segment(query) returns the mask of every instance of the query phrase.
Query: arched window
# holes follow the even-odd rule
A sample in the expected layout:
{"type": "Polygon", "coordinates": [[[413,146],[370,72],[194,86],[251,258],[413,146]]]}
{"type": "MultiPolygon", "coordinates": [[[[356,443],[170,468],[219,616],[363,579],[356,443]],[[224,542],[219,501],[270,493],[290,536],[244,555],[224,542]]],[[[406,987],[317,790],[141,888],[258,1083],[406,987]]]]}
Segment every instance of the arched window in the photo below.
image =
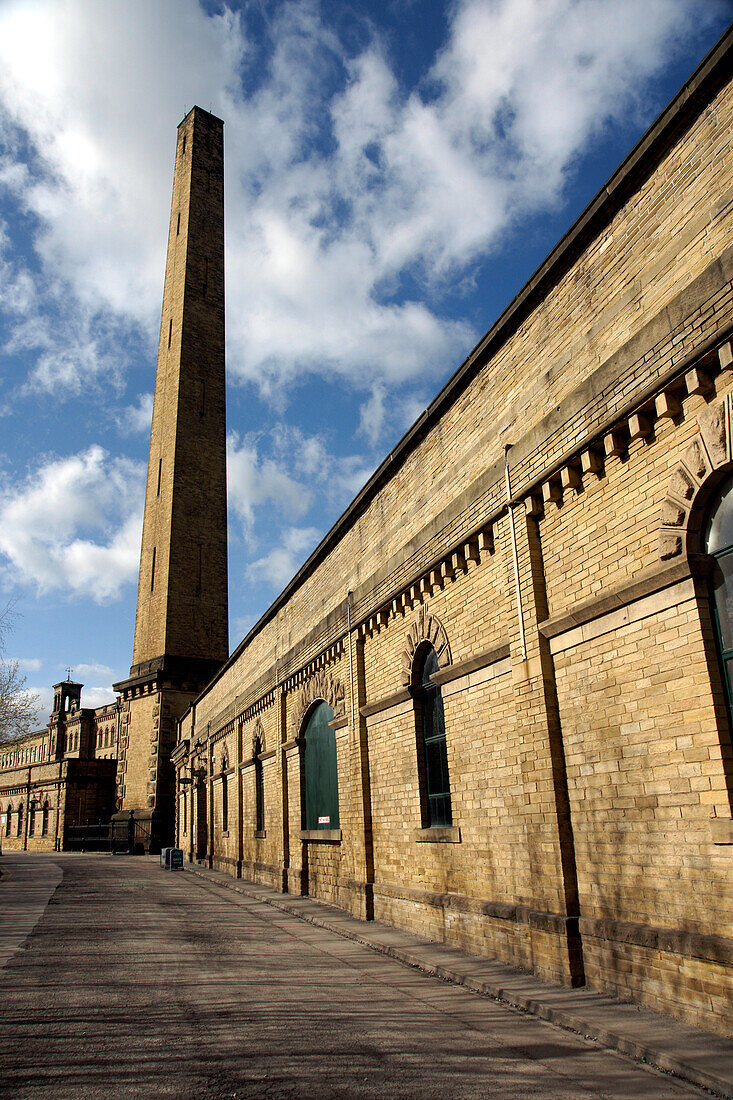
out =
{"type": "Polygon", "coordinates": [[[428,645],[419,650],[413,677],[413,692],[415,703],[422,818],[424,827],[448,827],[452,825],[451,799],[446,744],[446,737],[442,696],[440,687],[431,680],[431,676],[439,670],[437,655],[433,647],[428,645]]]}
{"type": "Polygon", "coordinates": [[[255,792],[255,832],[264,834],[265,828],[264,805],[264,793],[263,766],[261,758],[262,746],[261,739],[257,737],[254,744],[254,750],[253,754],[254,760],[255,792]]]}
{"type": "Polygon", "coordinates": [[[23,804],[22,801],[19,805],[17,815],[17,819],[16,836],[18,837],[22,836],[23,815],[23,804]]]}
{"type": "Polygon", "coordinates": [[[42,814],[42,820],[41,835],[45,837],[48,833],[50,807],[48,801],[43,803],[42,814]]]}
{"type": "Polygon", "coordinates": [[[718,646],[724,677],[724,682],[730,713],[733,713],[733,476],[726,481],[711,508],[705,530],[704,549],[714,556],[715,562],[711,581],[718,646]]]}
{"type": "Polygon", "coordinates": [[[7,838],[11,835],[11,826],[13,810],[12,804],[8,804],[6,812],[5,829],[5,834],[7,838]]]}
{"type": "Polygon", "coordinates": [[[223,770],[221,775],[222,789],[222,831],[228,831],[229,824],[228,819],[229,815],[228,796],[228,778],[223,770]]]}
{"type": "Polygon", "coordinates": [[[311,711],[303,733],[305,744],[303,755],[303,821],[305,830],[327,830],[339,828],[337,760],[335,734],[329,723],[334,719],[334,712],[327,702],[321,700],[311,711]]]}
{"type": "Polygon", "coordinates": [[[35,832],[35,816],[36,804],[32,799],[29,805],[28,832],[29,836],[33,836],[35,832]]]}

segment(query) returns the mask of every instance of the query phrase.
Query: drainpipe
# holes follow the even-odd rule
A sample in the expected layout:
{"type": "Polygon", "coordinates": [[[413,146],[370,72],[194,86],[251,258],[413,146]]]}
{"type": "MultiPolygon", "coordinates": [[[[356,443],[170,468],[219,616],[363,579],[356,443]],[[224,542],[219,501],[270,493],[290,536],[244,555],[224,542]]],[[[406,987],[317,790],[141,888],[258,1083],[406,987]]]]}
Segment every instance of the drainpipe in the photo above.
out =
{"type": "Polygon", "coordinates": [[[511,541],[515,584],[515,588],[519,630],[520,652],[520,659],[526,662],[526,645],[519,566],[516,533],[514,517],[514,503],[512,499],[512,495],[509,462],[509,454],[512,444],[506,444],[504,449],[505,453],[505,482],[511,541]]]}
{"type": "Polygon", "coordinates": [[[62,770],[63,766],[63,761],[59,761],[56,797],[55,818],[54,851],[60,850],[59,845],[59,826],[61,811],[62,770]]]}
{"type": "Polygon", "coordinates": [[[28,825],[30,810],[31,775],[32,771],[32,767],[29,767],[26,788],[26,798],[25,813],[23,850],[27,851],[28,831],[28,825]]]}
{"type": "Polygon", "coordinates": [[[350,687],[351,713],[351,731],[353,737],[355,729],[354,702],[353,660],[352,650],[351,627],[351,602],[353,594],[352,591],[347,591],[347,631],[349,650],[349,665],[350,687]]]}

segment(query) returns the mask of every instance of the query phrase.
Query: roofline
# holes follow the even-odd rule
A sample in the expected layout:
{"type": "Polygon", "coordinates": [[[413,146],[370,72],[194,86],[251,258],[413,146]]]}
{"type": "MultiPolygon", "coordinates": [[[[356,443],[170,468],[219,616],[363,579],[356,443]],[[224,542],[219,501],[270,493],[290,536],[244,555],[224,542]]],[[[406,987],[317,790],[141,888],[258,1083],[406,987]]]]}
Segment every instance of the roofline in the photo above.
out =
{"type": "Polygon", "coordinates": [[[525,318],[558,282],[569,266],[610,221],[624,202],[654,168],[674,137],[695,120],[733,71],[733,27],[732,23],[670,102],[635,145],[619,167],[591,201],[415,422],[386,457],[280,594],[248,632],[197,698],[201,698],[239,657],[249,642],[280,609],[366,508],[376,494],[447,409],[454,403],[472,379],[516,330],[525,318]]]}

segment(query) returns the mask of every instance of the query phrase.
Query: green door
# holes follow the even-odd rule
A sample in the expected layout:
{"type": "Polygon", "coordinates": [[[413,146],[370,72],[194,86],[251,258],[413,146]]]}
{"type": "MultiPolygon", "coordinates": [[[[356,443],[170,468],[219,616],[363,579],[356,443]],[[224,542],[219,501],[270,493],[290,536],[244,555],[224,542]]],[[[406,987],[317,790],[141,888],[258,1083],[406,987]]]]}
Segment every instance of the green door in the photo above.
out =
{"type": "Polygon", "coordinates": [[[304,761],[305,829],[310,830],[339,828],[337,764],[335,734],[329,723],[334,718],[333,709],[323,700],[316,705],[310,715],[304,732],[305,742],[304,761]]]}

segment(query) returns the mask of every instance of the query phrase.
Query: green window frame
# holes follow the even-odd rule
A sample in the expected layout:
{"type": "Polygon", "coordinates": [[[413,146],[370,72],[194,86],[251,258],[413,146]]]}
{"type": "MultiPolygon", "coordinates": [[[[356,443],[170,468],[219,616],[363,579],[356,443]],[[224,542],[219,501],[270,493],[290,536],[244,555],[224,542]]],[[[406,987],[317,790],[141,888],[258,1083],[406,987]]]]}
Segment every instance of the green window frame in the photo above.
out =
{"type": "Polygon", "coordinates": [[[733,716],[733,475],[723,485],[709,510],[704,530],[703,548],[715,559],[710,584],[712,610],[716,636],[716,642],[729,716],[733,716]]]}
{"type": "Polygon", "coordinates": [[[443,702],[440,687],[432,681],[431,677],[439,668],[437,655],[433,646],[426,646],[418,656],[413,692],[415,699],[422,818],[424,828],[452,827],[452,809],[443,702]]]}
{"type": "Polygon", "coordinates": [[[264,792],[264,787],[263,764],[258,753],[255,757],[254,767],[255,775],[255,830],[260,833],[265,831],[264,792]]]}
{"type": "Polygon", "coordinates": [[[302,761],[303,791],[303,826],[305,830],[331,830],[339,828],[338,775],[335,733],[329,724],[334,718],[334,711],[325,701],[321,701],[310,711],[303,732],[304,743],[302,761]]]}

